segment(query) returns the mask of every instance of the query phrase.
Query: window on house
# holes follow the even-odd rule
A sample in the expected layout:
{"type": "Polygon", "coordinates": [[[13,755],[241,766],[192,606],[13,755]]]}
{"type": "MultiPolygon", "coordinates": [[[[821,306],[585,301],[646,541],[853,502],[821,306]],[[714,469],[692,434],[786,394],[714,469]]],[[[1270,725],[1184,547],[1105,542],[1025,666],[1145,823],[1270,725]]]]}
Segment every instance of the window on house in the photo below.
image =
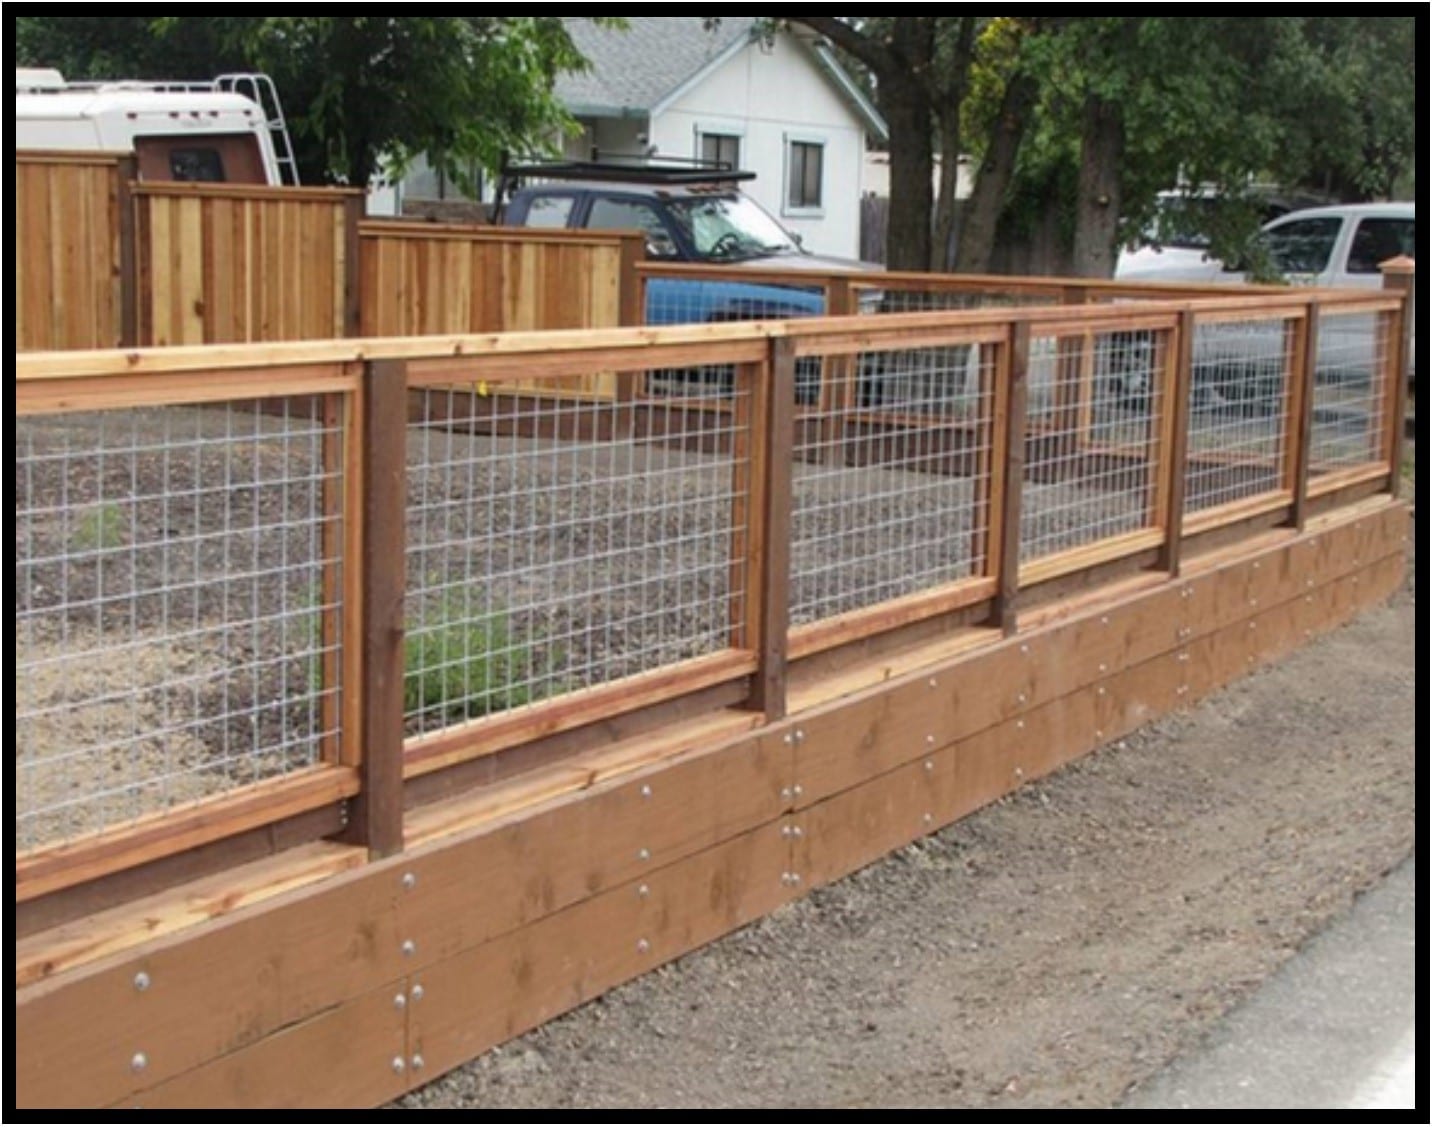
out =
{"type": "Polygon", "coordinates": [[[794,210],[820,209],[822,205],[823,144],[804,141],[791,141],[788,146],[787,189],[787,207],[794,210]]]}
{"type": "Polygon", "coordinates": [[[705,164],[723,166],[734,170],[740,168],[740,137],[736,135],[713,133],[703,133],[700,138],[701,144],[700,158],[705,164]]]}

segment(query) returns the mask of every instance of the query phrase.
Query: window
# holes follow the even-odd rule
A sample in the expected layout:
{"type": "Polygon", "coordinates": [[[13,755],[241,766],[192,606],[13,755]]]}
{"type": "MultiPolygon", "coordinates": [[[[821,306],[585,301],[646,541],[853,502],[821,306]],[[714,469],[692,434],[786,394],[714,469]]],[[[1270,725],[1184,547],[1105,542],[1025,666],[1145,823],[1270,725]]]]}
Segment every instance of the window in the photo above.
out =
{"type": "Polygon", "coordinates": [[[678,248],[660,216],[651,206],[640,201],[620,198],[597,197],[593,199],[587,223],[589,229],[635,229],[643,231],[647,237],[647,252],[654,258],[678,258],[678,248]]]}
{"type": "Polygon", "coordinates": [[[815,210],[822,208],[823,145],[817,142],[801,141],[790,141],[788,145],[787,180],[787,210],[815,210]]]}
{"type": "Polygon", "coordinates": [[[571,195],[551,195],[549,196],[534,196],[530,201],[523,222],[523,226],[535,228],[566,228],[576,198],[571,195]]]}
{"type": "Polygon", "coordinates": [[[214,148],[175,148],[170,150],[169,160],[172,179],[176,181],[201,182],[225,182],[223,163],[219,152],[214,148]]]}
{"type": "Polygon", "coordinates": [[[734,170],[740,168],[740,137],[736,135],[713,133],[703,133],[700,137],[701,147],[700,158],[705,164],[721,166],[734,170]]]}
{"type": "Polygon", "coordinates": [[[1322,272],[1327,266],[1342,223],[1339,217],[1320,217],[1292,221],[1266,230],[1259,238],[1272,266],[1282,274],[1316,274],[1322,272]]]}
{"type": "Polygon", "coordinates": [[[1376,217],[1361,220],[1356,230],[1349,255],[1348,269],[1351,274],[1377,274],[1381,263],[1398,255],[1415,255],[1415,228],[1413,219],[1382,218],[1376,217]]]}

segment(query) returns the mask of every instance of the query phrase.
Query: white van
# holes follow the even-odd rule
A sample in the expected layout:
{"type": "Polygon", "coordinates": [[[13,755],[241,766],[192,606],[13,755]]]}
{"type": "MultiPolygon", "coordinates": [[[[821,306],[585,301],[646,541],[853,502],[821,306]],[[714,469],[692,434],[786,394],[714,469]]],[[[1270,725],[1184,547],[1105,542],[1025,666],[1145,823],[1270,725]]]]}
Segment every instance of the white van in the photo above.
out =
{"type": "Polygon", "coordinates": [[[134,152],[140,179],[281,185],[297,183],[296,166],[276,92],[267,75],[227,74],[207,83],[112,82],[71,84],[55,69],[21,68],[16,70],[15,150],[134,152]]]}
{"type": "MultiPolygon", "coordinates": [[[[1415,205],[1409,202],[1336,205],[1292,211],[1262,226],[1251,247],[1251,253],[1266,256],[1268,265],[1291,284],[1334,287],[1375,288],[1383,285],[1379,265],[1392,257],[1415,254],[1415,205]]],[[[1136,282],[1244,282],[1248,276],[1241,264],[1228,265],[1194,248],[1163,248],[1148,246],[1121,257],[1115,276],[1118,280],[1136,282]]]]}

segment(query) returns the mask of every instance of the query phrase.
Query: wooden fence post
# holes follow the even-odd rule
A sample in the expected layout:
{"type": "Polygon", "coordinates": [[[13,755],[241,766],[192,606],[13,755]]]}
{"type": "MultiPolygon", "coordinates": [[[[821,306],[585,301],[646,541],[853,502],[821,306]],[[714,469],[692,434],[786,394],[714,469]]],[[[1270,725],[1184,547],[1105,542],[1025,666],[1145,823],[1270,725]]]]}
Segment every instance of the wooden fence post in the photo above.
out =
{"type": "Polygon", "coordinates": [[[1287,524],[1299,531],[1304,531],[1307,516],[1308,486],[1319,331],[1320,310],[1318,300],[1307,302],[1303,323],[1298,329],[1292,352],[1293,362],[1291,376],[1294,381],[1289,406],[1289,436],[1285,474],[1287,487],[1292,494],[1292,504],[1287,524]]]}
{"type": "Polygon", "coordinates": [[[795,344],[789,337],[770,338],[767,363],[753,369],[751,419],[748,511],[754,522],[747,540],[747,592],[751,605],[747,620],[755,625],[751,642],[757,652],[758,668],[753,680],[747,707],[761,711],[769,722],[781,719],[786,711],[793,458],[795,418],[795,344]]]}
{"type": "Polygon", "coordinates": [[[362,288],[362,244],[360,226],[365,214],[365,197],[360,194],[350,196],[344,200],[344,249],[343,336],[352,338],[361,335],[363,299],[362,288]]]}
{"type": "Polygon", "coordinates": [[[1030,326],[1028,320],[1013,320],[1008,326],[1005,350],[1007,358],[1005,387],[997,386],[992,421],[994,446],[992,466],[991,497],[992,530],[990,542],[995,557],[989,562],[997,584],[990,621],[1007,635],[1015,632],[1019,585],[1021,508],[1027,427],[1030,326]]]}
{"type": "Polygon", "coordinates": [[[365,363],[361,435],[352,436],[362,443],[358,511],[362,525],[360,537],[361,630],[349,643],[363,647],[361,684],[352,688],[361,694],[361,790],[351,803],[346,840],[367,846],[371,858],[387,857],[403,848],[404,636],[406,465],[406,364],[390,360],[365,363]]]}
{"type": "Polygon", "coordinates": [[[1168,449],[1163,459],[1164,479],[1158,486],[1164,498],[1160,508],[1164,514],[1164,540],[1160,547],[1155,566],[1176,579],[1180,574],[1188,448],[1190,393],[1192,383],[1195,319],[1194,310],[1186,309],[1180,313],[1176,336],[1173,363],[1166,366],[1162,399],[1169,423],[1164,433],[1168,449]]]}
{"type": "MultiPolygon", "coordinates": [[[[821,415],[820,434],[823,461],[828,465],[841,466],[845,460],[845,438],[848,418],[856,408],[856,373],[860,360],[859,354],[823,357],[819,391],[818,410],[821,415]]],[[[825,289],[825,315],[830,316],[847,316],[856,312],[852,280],[836,275],[827,278],[825,289]]]]}
{"type": "Polygon", "coordinates": [[[132,182],[137,179],[137,161],[132,153],[119,158],[116,164],[116,195],[118,248],[119,326],[119,346],[127,348],[140,344],[138,317],[137,268],[137,240],[134,203],[131,188],[132,182]]]}
{"type": "Polygon", "coordinates": [[[1388,359],[1388,378],[1391,382],[1385,394],[1389,415],[1385,444],[1390,464],[1390,492],[1397,498],[1401,489],[1401,468],[1408,386],[1407,380],[1409,336],[1414,310],[1416,264],[1414,259],[1400,255],[1381,264],[1385,289],[1401,292],[1403,305],[1396,319],[1396,341],[1388,359]]]}
{"type": "MultiPolygon", "coordinates": [[[[618,322],[620,326],[635,327],[645,324],[646,279],[637,267],[645,260],[646,250],[645,235],[622,236],[619,253],[618,284],[618,322]]],[[[640,371],[623,371],[615,374],[613,436],[618,441],[629,440],[635,431],[636,402],[646,390],[647,373],[640,371]]]]}

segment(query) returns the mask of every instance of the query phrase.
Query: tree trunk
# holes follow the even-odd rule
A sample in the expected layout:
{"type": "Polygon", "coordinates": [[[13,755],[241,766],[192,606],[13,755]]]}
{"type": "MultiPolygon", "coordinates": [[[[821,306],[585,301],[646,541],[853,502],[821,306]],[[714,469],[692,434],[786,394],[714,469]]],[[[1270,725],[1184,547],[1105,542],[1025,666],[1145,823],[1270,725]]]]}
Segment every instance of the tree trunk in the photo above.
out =
{"type": "Polygon", "coordinates": [[[1121,173],[1125,139],[1122,113],[1119,104],[1090,93],[1085,100],[1072,265],[1077,276],[1108,278],[1113,274],[1116,259],[1118,227],[1122,204],[1121,173]]]}
{"type": "Polygon", "coordinates": [[[988,148],[977,174],[971,197],[964,209],[957,246],[955,269],[961,273],[987,273],[994,246],[998,220],[1014,174],[1015,162],[1029,116],[1039,92],[1038,81],[1032,76],[1022,72],[1013,76],[1006,86],[997,123],[988,148]]]}
{"type": "Polygon", "coordinates": [[[890,206],[886,255],[888,269],[923,271],[929,269],[931,262],[932,155],[931,150],[932,117],[930,108],[919,87],[908,81],[883,82],[882,110],[890,129],[890,206]]]}
{"type": "Polygon", "coordinates": [[[960,108],[958,104],[954,106],[947,106],[941,116],[941,156],[940,179],[936,205],[935,233],[930,268],[936,272],[951,271],[955,265],[955,253],[956,191],[958,182],[959,154],[962,141],[959,118],[960,108]]]}

